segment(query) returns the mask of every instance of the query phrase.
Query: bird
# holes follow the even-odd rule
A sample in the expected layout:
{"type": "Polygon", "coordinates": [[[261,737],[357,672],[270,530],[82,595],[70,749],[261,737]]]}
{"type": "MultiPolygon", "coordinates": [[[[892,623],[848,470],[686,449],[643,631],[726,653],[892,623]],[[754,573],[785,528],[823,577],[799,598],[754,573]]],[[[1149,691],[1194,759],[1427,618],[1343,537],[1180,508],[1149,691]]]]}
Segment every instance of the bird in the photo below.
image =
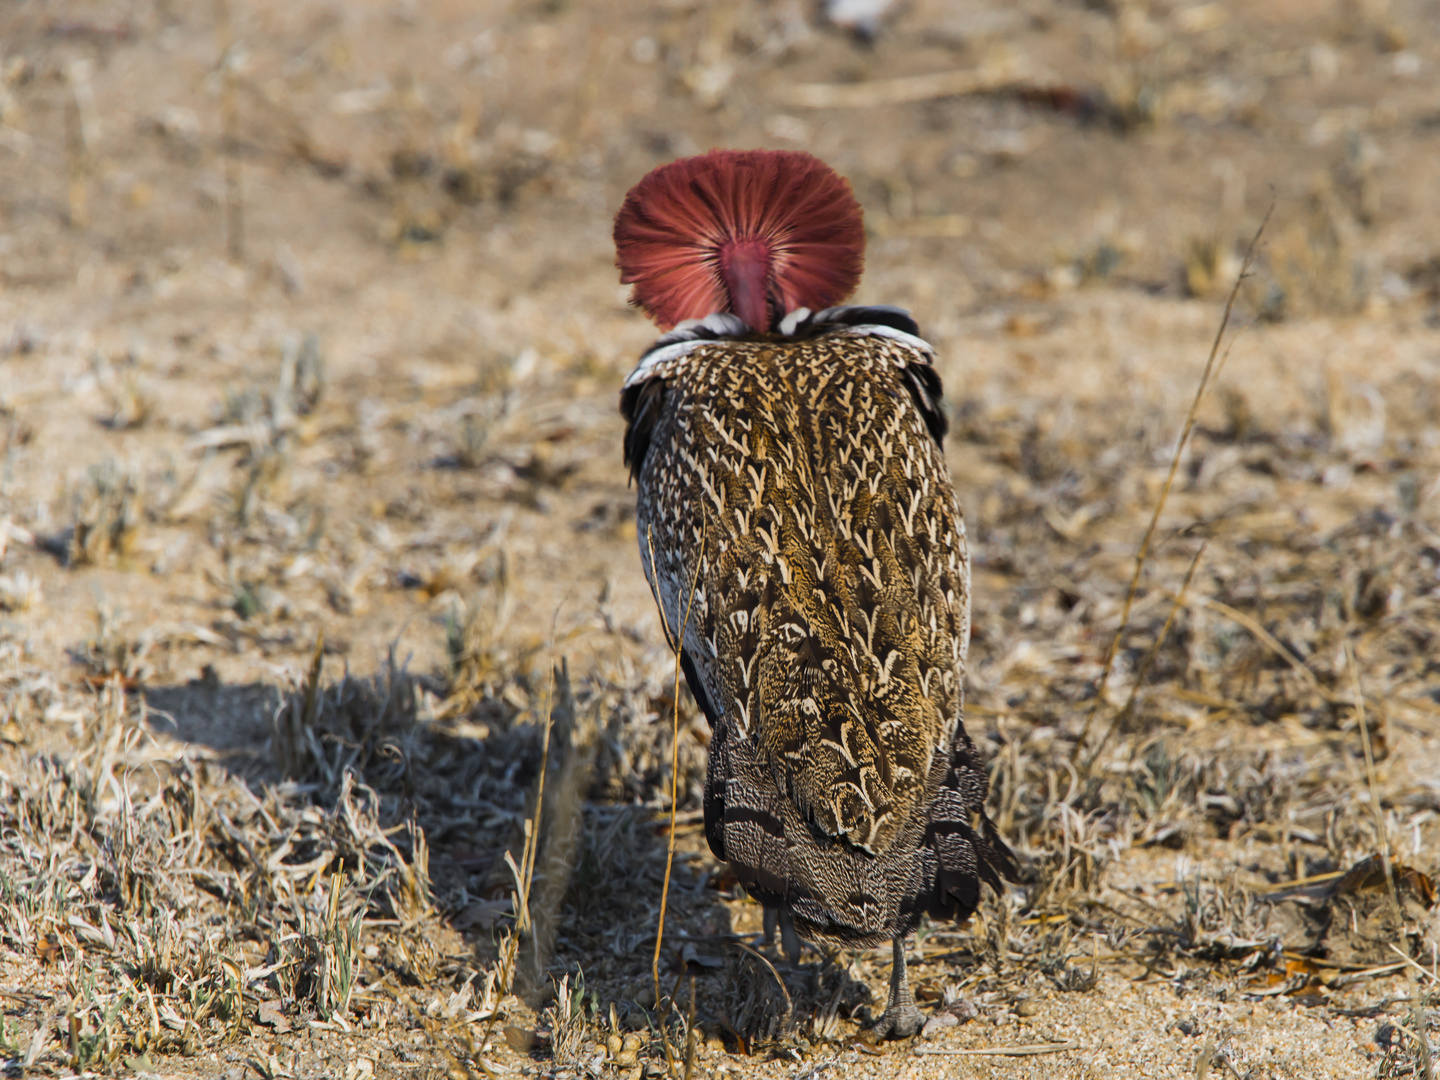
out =
{"type": "Polygon", "coordinates": [[[947,423],[936,354],[907,310],[887,305],[843,305],[862,275],[865,238],[863,212],[848,181],[807,152],[763,150],[712,150],[654,168],[629,190],[613,223],[616,263],[631,298],[663,331],[622,384],[623,455],[637,490],[637,529],[642,567],[689,688],[711,728],[703,798],[704,831],[710,848],[764,908],[767,941],[779,927],[786,956],[797,962],[801,940],[842,948],[893,947],[889,998],[875,1029],[881,1037],[908,1037],[923,1025],[907,979],[904,942],[923,917],[964,920],[979,906],[982,883],[1000,893],[1017,872],[1013,854],[984,810],[989,783],[982,755],[962,724],[963,675],[971,623],[968,537],[942,449],[947,423]]]}

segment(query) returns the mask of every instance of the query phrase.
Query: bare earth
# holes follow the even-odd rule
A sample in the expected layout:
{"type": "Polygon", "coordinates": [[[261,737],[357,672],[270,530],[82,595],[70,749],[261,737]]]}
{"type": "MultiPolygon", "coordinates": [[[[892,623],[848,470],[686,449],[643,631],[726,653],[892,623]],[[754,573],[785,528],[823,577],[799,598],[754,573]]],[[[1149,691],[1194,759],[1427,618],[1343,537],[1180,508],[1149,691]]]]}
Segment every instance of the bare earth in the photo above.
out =
{"type": "Polygon", "coordinates": [[[569,1],[30,3],[0,8],[0,1067],[7,1075],[370,1076],[1419,1076],[1440,1045],[1440,662],[1440,20],[1428,0],[1091,0],[900,3],[871,44],[827,24],[810,2],[569,1]],[[931,1028],[911,1042],[877,1044],[865,1027],[883,999],[888,951],[782,961],[698,831],[706,728],[676,676],[635,552],[634,496],[621,463],[617,387],[656,330],[628,306],[612,265],[609,224],[626,188],[657,163],[714,146],[802,147],[849,175],[866,209],[870,252],[858,300],[907,306],[944,357],[951,467],[977,553],[967,725],[992,759],[992,814],[1025,861],[1023,880],[962,927],[922,927],[911,967],[931,1028]],[[1103,692],[1132,573],[1247,243],[1274,207],[1163,510],[1103,692]],[[657,1005],[652,963],[675,780],[677,815],[657,1005]]]}

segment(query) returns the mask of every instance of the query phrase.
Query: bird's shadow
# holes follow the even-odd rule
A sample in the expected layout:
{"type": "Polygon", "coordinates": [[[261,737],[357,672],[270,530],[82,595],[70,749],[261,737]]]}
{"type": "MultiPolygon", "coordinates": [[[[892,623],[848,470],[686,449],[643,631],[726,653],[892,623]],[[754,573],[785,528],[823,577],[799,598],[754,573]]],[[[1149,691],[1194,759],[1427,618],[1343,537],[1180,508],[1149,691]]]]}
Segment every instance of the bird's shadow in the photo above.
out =
{"type": "MultiPolygon", "coordinates": [[[[211,671],[191,682],[142,688],[148,728],[178,742],[177,756],[206,757],[257,795],[305,800],[333,814],[342,791],[341,772],[378,795],[379,827],[389,830],[413,821],[425,836],[430,886],[438,920],[465,940],[477,967],[493,965],[506,930],[514,924],[515,866],[524,866],[526,821],[533,821],[542,763],[546,777],[528,898],[534,932],[522,938],[515,990],[530,1009],[541,1013],[553,998],[557,981],[568,972],[572,994],[581,974],[590,1011],[607,1023],[611,1004],[622,1027],[649,1031],[663,1012],[688,1019],[692,992],[696,1025],[734,1050],[749,1051],[802,1034],[823,1037],[841,1020],[865,1016],[874,998],[844,960],[807,950],[804,962],[791,966],[756,936],[737,933],[731,913],[740,894],[700,838],[696,811],[682,805],[666,903],[665,934],[657,959],[655,937],[669,856],[669,821],[656,807],[669,779],[659,771],[649,800],[616,802],[617,770],[637,771],[636,739],[655,760],[668,760],[670,723],[639,716],[633,702],[607,705],[567,691],[557,695],[549,742],[533,713],[479,700],[460,718],[429,720],[409,705],[419,691],[438,688],[394,670],[366,680],[348,676],[322,686],[306,712],[306,687],[287,689],[264,683],[224,683],[211,671]]],[[[415,858],[401,832],[395,839],[407,858],[415,858]]]]}

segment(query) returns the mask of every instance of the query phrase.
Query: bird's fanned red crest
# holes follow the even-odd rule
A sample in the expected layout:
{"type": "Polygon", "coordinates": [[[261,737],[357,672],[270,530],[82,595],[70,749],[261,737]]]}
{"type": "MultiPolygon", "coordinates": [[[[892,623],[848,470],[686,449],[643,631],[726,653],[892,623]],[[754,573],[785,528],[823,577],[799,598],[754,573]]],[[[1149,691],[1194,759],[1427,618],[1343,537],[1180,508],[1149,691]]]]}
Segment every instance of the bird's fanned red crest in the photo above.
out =
{"type": "Polygon", "coordinates": [[[863,265],[864,234],[862,211],[847,181],[818,159],[802,152],[718,150],[656,168],[630,190],[615,220],[614,237],[622,283],[634,285],[632,300],[664,328],[717,312],[733,312],[755,331],[770,331],[787,312],[803,307],[822,309],[841,302],[857,285],[863,265]]]}

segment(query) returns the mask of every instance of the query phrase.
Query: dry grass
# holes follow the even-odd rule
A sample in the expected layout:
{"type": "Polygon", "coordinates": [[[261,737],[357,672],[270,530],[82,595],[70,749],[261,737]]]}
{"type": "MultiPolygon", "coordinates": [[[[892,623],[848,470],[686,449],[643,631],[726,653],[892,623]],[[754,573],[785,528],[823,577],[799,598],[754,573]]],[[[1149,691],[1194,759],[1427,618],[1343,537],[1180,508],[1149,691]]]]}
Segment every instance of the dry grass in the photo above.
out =
{"type": "MultiPolygon", "coordinates": [[[[20,671],[4,683],[16,765],[3,771],[0,941],[47,992],[6,1022],[7,1053],[29,1067],[139,1069],[163,1055],[227,1052],[301,1029],[365,1037],[395,1023],[416,1032],[432,1059],[481,1073],[520,1051],[569,1076],[652,1065],[683,1074],[700,1056],[722,1052],[809,1059],[864,1037],[882,958],[820,955],[794,969],[756,948],[751,912],[699,849],[698,814],[704,727],[667,661],[612,628],[590,671],[535,668],[556,646],[516,649],[505,614],[514,584],[503,569],[451,624],[451,662],[444,674],[410,674],[393,653],[375,676],[328,675],[324,642],[279,695],[234,699],[238,722],[269,733],[267,753],[247,757],[189,751],[167,738],[137,686],[150,679],[157,634],[128,635],[106,607],[80,653],[93,689],[70,690],[39,672],[20,671]],[[678,855],[656,994],[649,957],[672,843],[678,855]],[[58,752],[26,748],[43,716],[71,727],[58,752]]],[[[995,820],[1024,857],[1024,880],[1008,897],[988,899],[968,928],[926,927],[915,946],[917,994],[935,1009],[937,1038],[966,1019],[1025,1017],[1038,987],[1083,998],[1113,972],[1341,1011],[1372,979],[1400,977],[1409,956],[1422,968],[1411,1001],[1433,996],[1434,867],[1422,842],[1434,819],[1434,785],[1405,767],[1406,746],[1433,729],[1427,619],[1435,560],[1428,520],[1369,512],[1319,535],[1305,527],[1264,533],[1204,511],[1190,522],[1164,517],[1137,576],[1173,587],[1137,586],[1110,662],[1096,648],[1125,612],[1123,581],[1079,576],[1074,530],[1137,525],[1151,514],[1140,501],[1131,515],[1062,530],[1019,512],[994,514],[981,551],[1028,550],[1032,575],[1060,582],[1026,608],[983,607],[977,621],[970,721],[990,746],[995,820]],[[1093,707],[1114,715],[1114,736],[1089,744],[1084,770],[1074,766],[1093,707]],[[1358,672],[1379,712],[1363,742],[1358,672]],[[1393,849],[1395,899],[1386,904],[1384,858],[1393,849]],[[1257,559],[1276,584],[1263,596],[1253,586],[1257,559]],[[1218,861],[1206,854],[1218,842],[1246,856],[1218,861]],[[1361,749],[1374,745],[1369,781],[1361,749]]],[[[1192,499],[1212,457],[1242,450],[1276,476],[1302,465],[1317,477],[1357,453],[1340,419],[1328,444],[1302,447],[1198,426],[1177,497],[1192,499]]],[[[960,438],[1045,475],[1054,437],[961,404],[960,438]]],[[[1107,485],[1135,491],[1139,463],[1120,461],[1107,485]]],[[[1382,1052],[1392,1073],[1407,1060],[1400,1034],[1382,1052]]],[[[196,689],[224,701],[226,686],[196,689]]]]}
{"type": "Polygon", "coordinates": [[[793,968],[760,941],[760,915],[707,853],[700,827],[707,727],[678,681],[635,561],[634,496],[619,461],[613,389],[651,333],[615,296],[605,224],[623,188],[656,161],[714,143],[806,146],[850,175],[875,224],[864,300],[913,306],[947,359],[952,465],[972,527],[976,601],[966,721],[992,763],[992,814],[1023,857],[1023,881],[962,927],[925,925],[912,945],[911,976],[931,1023],[917,1071],[964,1070],[963,1054],[1018,1055],[1065,1075],[1423,1075],[1437,1010],[1436,580],[1440,532],[1433,337],[1438,277],[1426,84],[1434,37],[1408,4],[1351,4],[1324,25],[1231,4],[1041,4],[965,15],[917,0],[863,50],[795,5],[528,5],[505,15],[361,4],[341,21],[262,3],[211,13],[117,7],[114,21],[20,6],[0,33],[0,612],[0,1066],[9,1072],[283,1076],[806,1075],[900,1065],[866,1040],[889,954],[808,954],[793,968]],[[1241,244],[1273,197],[1276,220],[1236,309],[1255,324],[1176,442],[1241,244]]]}

